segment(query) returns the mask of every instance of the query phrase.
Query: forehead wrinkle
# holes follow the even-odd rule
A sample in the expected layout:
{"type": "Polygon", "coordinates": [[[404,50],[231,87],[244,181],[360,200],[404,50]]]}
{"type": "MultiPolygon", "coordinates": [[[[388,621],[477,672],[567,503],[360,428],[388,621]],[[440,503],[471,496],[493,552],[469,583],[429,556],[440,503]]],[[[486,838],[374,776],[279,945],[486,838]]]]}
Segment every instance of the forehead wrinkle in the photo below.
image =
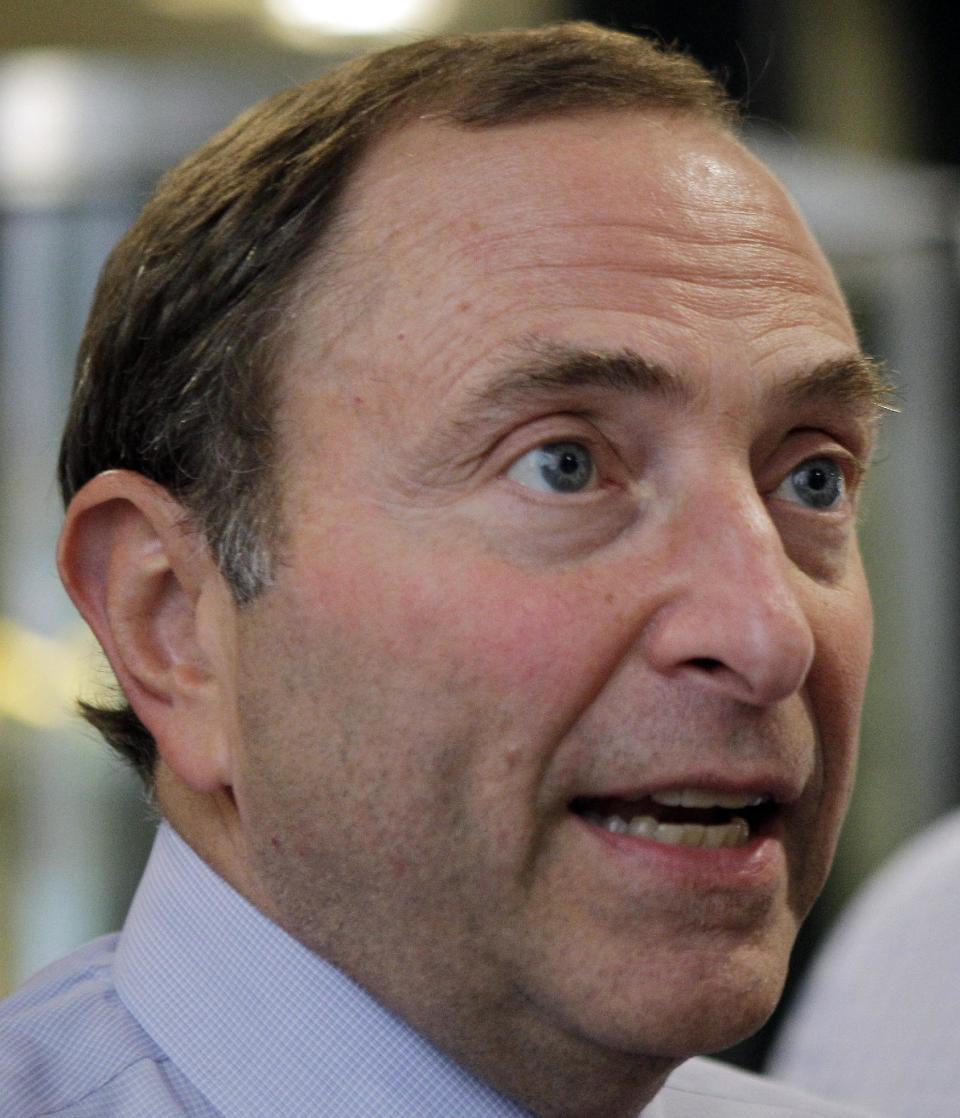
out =
{"type": "Polygon", "coordinates": [[[625,274],[645,283],[671,283],[683,290],[724,299],[732,289],[755,297],[800,296],[821,298],[834,294],[834,281],[826,263],[774,237],[766,240],[751,236],[704,239],[621,222],[595,223],[591,227],[581,223],[494,234],[464,240],[464,256],[481,275],[499,277],[526,275],[554,285],[568,285],[574,276],[607,278],[609,285],[625,274]],[[564,229],[610,233],[599,241],[562,238],[564,229]],[[499,246],[500,250],[490,265],[484,250],[499,246]]]}

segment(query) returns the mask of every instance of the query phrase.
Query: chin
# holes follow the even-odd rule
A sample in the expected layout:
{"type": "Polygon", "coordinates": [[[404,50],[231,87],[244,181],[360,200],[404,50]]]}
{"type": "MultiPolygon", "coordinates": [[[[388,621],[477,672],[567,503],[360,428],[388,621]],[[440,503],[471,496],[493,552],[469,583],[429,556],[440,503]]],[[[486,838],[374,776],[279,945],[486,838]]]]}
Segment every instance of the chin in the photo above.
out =
{"type": "Polygon", "coordinates": [[[603,1050],[674,1061],[721,1051],[749,1037],[766,1023],[781,997],[787,969],[787,957],[733,951],[727,955],[711,958],[676,959],[673,966],[658,967],[630,976],[623,975],[617,985],[591,997],[576,997],[567,1005],[574,1012],[566,1018],[573,1031],[603,1050]]]}
{"type": "Polygon", "coordinates": [[[687,1021],[661,1038],[662,1051],[654,1054],[683,1058],[719,1052],[741,1042],[755,1033],[768,1021],[778,1002],[782,986],[774,995],[762,998],[729,999],[725,1005],[700,1006],[692,1012],[687,1021]]]}
{"type": "Polygon", "coordinates": [[[721,1051],[751,1036],[767,1022],[780,1000],[786,975],[786,967],[770,968],[760,972],[725,966],[712,976],[690,975],[686,982],[672,984],[671,994],[652,1006],[649,1001],[635,1021],[639,1034],[632,1038],[647,1055],[679,1059],[721,1051]]]}

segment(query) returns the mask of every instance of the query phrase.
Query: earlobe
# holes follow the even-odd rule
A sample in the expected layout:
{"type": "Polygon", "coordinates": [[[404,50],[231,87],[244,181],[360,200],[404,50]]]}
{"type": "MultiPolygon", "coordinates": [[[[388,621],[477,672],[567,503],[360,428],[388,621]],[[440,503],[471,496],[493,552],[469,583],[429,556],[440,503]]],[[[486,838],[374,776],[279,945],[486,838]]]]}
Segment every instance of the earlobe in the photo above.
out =
{"type": "Polygon", "coordinates": [[[58,566],[67,591],[101,643],[127,699],[156,741],[159,753],[173,774],[196,792],[212,792],[230,783],[229,742],[231,711],[228,698],[232,691],[230,643],[232,600],[202,535],[193,527],[184,508],[161,487],[138,474],[117,469],[96,476],[76,494],[68,510],[58,549],[58,566]]]}

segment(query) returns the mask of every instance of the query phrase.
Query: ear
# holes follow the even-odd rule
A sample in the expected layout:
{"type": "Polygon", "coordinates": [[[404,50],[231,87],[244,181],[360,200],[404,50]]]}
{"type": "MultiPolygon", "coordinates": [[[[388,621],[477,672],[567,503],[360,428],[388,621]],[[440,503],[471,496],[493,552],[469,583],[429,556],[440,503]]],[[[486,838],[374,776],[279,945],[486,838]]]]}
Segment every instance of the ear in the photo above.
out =
{"type": "Polygon", "coordinates": [[[196,792],[212,792],[231,783],[230,746],[233,726],[234,602],[203,537],[183,507],[163,488],[132,471],[114,470],[97,475],[78,492],[69,506],[58,549],[58,565],[66,590],[100,642],[130,704],[155,739],[160,756],[174,775],[196,792]]]}

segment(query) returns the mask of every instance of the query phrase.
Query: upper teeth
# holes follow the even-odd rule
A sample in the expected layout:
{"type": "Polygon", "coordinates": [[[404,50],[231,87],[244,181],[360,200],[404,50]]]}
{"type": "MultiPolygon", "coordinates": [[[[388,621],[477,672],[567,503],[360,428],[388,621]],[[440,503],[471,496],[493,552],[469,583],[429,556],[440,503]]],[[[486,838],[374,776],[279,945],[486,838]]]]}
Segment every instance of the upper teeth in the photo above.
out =
{"type": "Polygon", "coordinates": [[[648,838],[663,844],[716,848],[741,846],[747,843],[750,837],[750,826],[742,817],[734,816],[727,823],[710,825],[694,824],[661,823],[651,816],[635,816],[629,822],[616,815],[606,817],[587,812],[586,818],[614,834],[627,834],[648,838]]]}
{"type": "Polygon", "coordinates": [[[694,788],[680,788],[660,791],[651,794],[649,799],[666,806],[676,806],[701,809],[718,808],[735,810],[758,806],[768,800],[767,796],[752,796],[739,793],[726,793],[694,788]]]}

